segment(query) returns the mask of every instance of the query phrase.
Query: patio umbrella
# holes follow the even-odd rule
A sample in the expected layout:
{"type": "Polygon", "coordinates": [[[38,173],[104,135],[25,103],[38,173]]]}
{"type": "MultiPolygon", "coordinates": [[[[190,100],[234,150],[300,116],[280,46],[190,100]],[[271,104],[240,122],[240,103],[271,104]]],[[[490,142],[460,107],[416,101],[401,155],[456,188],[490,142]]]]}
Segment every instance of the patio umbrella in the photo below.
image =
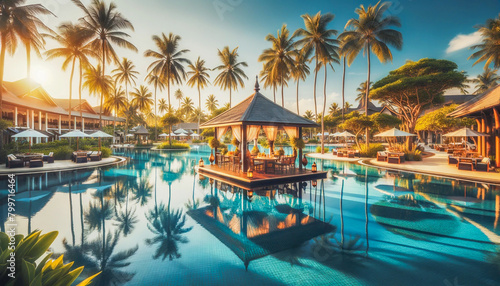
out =
{"type": "Polygon", "coordinates": [[[382,132],[378,134],[374,135],[374,137],[383,137],[390,138],[405,137],[409,137],[418,136],[395,128],[392,128],[392,129],[382,132]]]}
{"type": "Polygon", "coordinates": [[[161,137],[168,137],[169,135],[165,133],[163,133],[157,136],[161,137]]]}
{"type": "Polygon", "coordinates": [[[487,134],[472,130],[469,128],[464,127],[464,128],[442,135],[442,136],[447,137],[475,137],[490,136],[487,134]]]}
{"type": "Polygon", "coordinates": [[[355,137],[355,135],[347,131],[344,131],[339,133],[335,136],[340,137],[355,137]]]}
{"type": "Polygon", "coordinates": [[[189,136],[193,137],[200,137],[200,135],[196,133],[194,133],[189,136]]]}
{"type": "Polygon", "coordinates": [[[29,151],[31,154],[31,138],[47,138],[48,136],[38,131],[32,129],[28,129],[12,136],[14,138],[29,138],[29,151]]]}
{"type": "Polygon", "coordinates": [[[184,133],[185,134],[189,133],[187,131],[181,128],[178,129],[173,132],[176,134],[184,133]]]}
{"type": "Polygon", "coordinates": [[[113,138],[115,137],[104,132],[99,130],[91,134],[90,136],[94,138],[98,138],[99,151],[101,151],[101,138],[113,138]]]}
{"type": "Polygon", "coordinates": [[[91,137],[91,136],[79,130],[74,130],[60,136],[60,138],[77,138],[77,151],[79,148],[79,138],[87,138],[91,137]]]}

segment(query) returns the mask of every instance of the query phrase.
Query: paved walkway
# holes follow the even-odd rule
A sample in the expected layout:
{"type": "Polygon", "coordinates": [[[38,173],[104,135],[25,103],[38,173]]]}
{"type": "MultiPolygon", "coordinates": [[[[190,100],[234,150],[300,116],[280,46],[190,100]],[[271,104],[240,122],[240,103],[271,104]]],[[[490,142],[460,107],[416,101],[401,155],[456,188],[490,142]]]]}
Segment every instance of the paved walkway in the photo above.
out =
{"type": "Polygon", "coordinates": [[[328,154],[323,154],[315,153],[307,154],[308,157],[334,160],[339,161],[359,162],[363,164],[386,169],[407,171],[426,174],[472,181],[489,183],[500,184],[500,174],[494,171],[486,172],[476,171],[458,170],[456,166],[448,164],[448,153],[436,151],[434,149],[426,148],[426,152],[434,153],[434,155],[423,159],[422,161],[408,161],[402,164],[390,164],[386,162],[380,162],[373,158],[357,158],[353,159],[345,158],[338,158],[330,153],[328,154]]]}
{"type": "Polygon", "coordinates": [[[11,174],[21,175],[24,174],[41,173],[46,172],[63,171],[89,168],[101,166],[106,166],[121,163],[126,161],[126,158],[117,156],[111,156],[108,158],[104,158],[100,161],[90,161],[86,163],[75,163],[70,160],[55,160],[55,162],[49,164],[45,162],[43,167],[35,168],[24,167],[22,168],[14,168],[10,169],[3,165],[0,166],[0,176],[11,174]]]}
{"type": "Polygon", "coordinates": [[[328,153],[323,154],[319,153],[310,153],[306,154],[306,157],[318,159],[322,159],[338,161],[347,162],[357,162],[361,160],[367,159],[371,159],[369,158],[360,158],[358,157],[354,158],[342,157],[338,157],[330,152],[328,153]]]}

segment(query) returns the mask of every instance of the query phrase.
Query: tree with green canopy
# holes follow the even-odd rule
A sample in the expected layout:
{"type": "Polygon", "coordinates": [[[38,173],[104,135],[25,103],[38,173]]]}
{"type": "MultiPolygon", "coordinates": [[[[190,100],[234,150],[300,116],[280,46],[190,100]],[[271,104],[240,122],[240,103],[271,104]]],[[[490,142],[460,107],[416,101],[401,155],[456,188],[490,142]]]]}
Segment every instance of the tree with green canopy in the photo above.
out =
{"type": "MultiPolygon", "coordinates": [[[[179,117],[178,117],[172,112],[168,112],[168,113],[164,115],[161,119],[161,122],[168,127],[169,134],[173,133],[172,132],[172,126],[182,121],[181,120],[179,117]]],[[[173,136],[169,136],[169,145],[171,145],[171,137],[173,136]]]]}
{"type": "Polygon", "coordinates": [[[371,130],[374,131],[383,131],[391,128],[395,128],[399,126],[401,124],[401,120],[395,116],[389,115],[390,114],[379,113],[375,113],[371,115],[370,114],[370,118],[373,122],[375,128],[371,130]]]}
{"type": "Polygon", "coordinates": [[[373,85],[373,89],[370,93],[370,98],[386,104],[398,117],[402,119],[406,131],[410,133],[414,132],[417,120],[422,112],[432,104],[441,102],[443,98],[442,96],[445,90],[456,87],[460,87],[466,79],[465,74],[457,70],[457,65],[453,62],[446,60],[441,60],[424,58],[418,61],[409,61],[404,65],[397,69],[390,72],[389,75],[378,81],[373,85]]]}
{"type": "Polygon", "coordinates": [[[339,127],[345,130],[347,130],[351,132],[355,135],[355,140],[356,144],[360,149],[361,147],[358,140],[359,135],[365,130],[371,128],[375,125],[374,124],[373,120],[368,116],[364,115],[360,115],[360,114],[356,112],[353,112],[347,116],[345,120],[344,123],[340,124],[339,127]]]}
{"type": "Polygon", "coordinates": [[[471,118],[460,118],[448,117],[447,115],[452,112],[456,109],[458,105],[454,104],[454,105],[445,106],[441,108],[434,111],[428,113],[418,119],[415,128],[416,131],[430,131],[447,133],[452,131],[461,127],[470,126],[475,125],[475,120],[471,118]]]}

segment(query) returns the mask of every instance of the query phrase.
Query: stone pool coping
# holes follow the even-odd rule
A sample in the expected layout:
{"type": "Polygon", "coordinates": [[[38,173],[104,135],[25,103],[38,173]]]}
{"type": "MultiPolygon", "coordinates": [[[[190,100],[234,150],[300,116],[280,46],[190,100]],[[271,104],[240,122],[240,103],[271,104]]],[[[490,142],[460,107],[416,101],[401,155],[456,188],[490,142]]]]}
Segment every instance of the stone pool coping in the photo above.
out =
{"type": "Polygon", "coordinates": [[[123,163],[127,161],[127,157],[117,156],[111,156],[108,158],[104,158],[100,161],[90,161],[86,163],[75,163],[70,160],[56,160],[52,163],[48,164],[49,163],[44,162],[44,166],[39,168],[31,168],[27,167],[19,168],[8,168],[4,165],[0,166],[0,176],[5,176],[11,174],[19,175],[51,172],[72,170],[87,169],[96,167],[100,167],[114,165],[123,163]]]}

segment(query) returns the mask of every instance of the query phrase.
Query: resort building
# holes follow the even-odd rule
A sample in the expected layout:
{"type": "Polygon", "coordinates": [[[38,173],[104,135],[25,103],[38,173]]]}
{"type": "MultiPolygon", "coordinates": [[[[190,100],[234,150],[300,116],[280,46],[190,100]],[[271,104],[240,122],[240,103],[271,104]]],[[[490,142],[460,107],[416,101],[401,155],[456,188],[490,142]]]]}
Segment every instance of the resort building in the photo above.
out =
{"type": "MultiPolygon", "coordinates": [[[[46,140],[53,140],[70,129],[69,114],[69,99],[65,99],[53,98],[39,83],[25,79],[12,82],[4,82],[3,89],[2,105],[3,107],[2,118],[8,120],[12,121],[14,127],[7,130],[8,135],[13,135],[27,128],[31,128],[40,131],[50,137],[46,140]]],[[[71,104],[71,114],[72,116],[71,129],[78,129],[87,132],[94,131],[99,128],[99,110],[92,107],[86,100],[82,99],[81,104],[79,99],[72,99],[71,104]]],[[[102,114],[103,126],[109,125],[116,121],[116,124],[124,124],[125,118],[111,116],[108,112],[108,114],[102,114]]],[[[4,136],[8,139],[9,136],[4,136]]]]}

